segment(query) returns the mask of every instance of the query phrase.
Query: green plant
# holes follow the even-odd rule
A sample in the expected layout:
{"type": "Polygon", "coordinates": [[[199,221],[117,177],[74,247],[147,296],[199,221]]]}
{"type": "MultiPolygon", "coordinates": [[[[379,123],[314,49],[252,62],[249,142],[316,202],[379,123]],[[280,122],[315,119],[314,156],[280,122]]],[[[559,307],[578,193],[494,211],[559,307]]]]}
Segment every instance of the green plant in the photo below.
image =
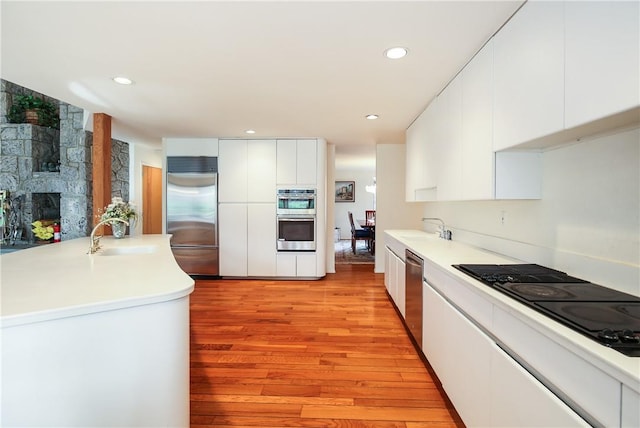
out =
{"type": "Polygon", "coordinates": [[[25,112],[28,110],[33,110],[37,111],[40,125],[52,128],[59,129],[59,115],[58,110],[55,104],[32,95],[15,95],[11,106],[7,115],[7,119],[9,123],[26,123],[25,112]]]}

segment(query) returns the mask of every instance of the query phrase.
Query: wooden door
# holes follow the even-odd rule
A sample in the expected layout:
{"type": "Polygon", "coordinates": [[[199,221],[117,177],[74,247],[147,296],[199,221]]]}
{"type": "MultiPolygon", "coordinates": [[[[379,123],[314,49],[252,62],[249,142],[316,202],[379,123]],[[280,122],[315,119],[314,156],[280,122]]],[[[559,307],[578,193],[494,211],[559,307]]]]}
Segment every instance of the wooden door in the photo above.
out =
{"type": "Polygon", "coordinates": [[[162,233],[162,169],[143,165],[143,214],[142,218],[143,228],[143,234],[158,234],[162,233]]]}

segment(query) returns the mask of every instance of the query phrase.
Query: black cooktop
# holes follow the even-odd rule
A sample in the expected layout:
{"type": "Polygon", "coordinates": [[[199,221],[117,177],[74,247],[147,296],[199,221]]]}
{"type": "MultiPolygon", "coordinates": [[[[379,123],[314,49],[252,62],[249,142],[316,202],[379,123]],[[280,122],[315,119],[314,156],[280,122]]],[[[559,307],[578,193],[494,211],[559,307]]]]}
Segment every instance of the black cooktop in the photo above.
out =
{"type": "Polygon", "coordinates": [[[570,276],[563,272],[534,264],[495,265],[479,264],[461,264],[452,266],[505,294],[606,346],[610,347],[628,356],[640,357],[640,298],[632,295],[614,290],[577,278],[570,276]]]}

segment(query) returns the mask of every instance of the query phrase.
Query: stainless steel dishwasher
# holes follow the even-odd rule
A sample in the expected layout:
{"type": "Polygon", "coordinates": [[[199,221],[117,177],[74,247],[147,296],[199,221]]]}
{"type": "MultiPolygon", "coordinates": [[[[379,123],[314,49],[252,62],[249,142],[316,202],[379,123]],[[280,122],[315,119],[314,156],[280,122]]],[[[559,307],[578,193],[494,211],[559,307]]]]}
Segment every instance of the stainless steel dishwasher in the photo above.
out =
{"type": "Polygon", "coordinates": [[[406,324],[419,347],[422,347],[422,324],[423,310],[422,289],[423,267],[423,260],[417,255],[409,250],[405,250],[405,279],[406,293],[405,308],[406,324]]]}

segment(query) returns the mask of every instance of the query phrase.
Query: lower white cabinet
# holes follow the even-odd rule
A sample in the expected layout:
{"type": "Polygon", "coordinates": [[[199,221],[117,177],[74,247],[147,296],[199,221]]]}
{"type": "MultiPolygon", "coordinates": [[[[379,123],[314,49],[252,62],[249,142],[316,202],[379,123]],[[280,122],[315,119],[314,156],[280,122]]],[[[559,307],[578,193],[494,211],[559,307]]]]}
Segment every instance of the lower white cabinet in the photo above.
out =
{"type": "Polygon", "coordinates": [[[247,223],[248,219],[247,214],[247,203],[221,203],[218,208],[219,218],[219,254],[220,276],[247,276],[247,255],[248,243],[247,239],[248,235],[247,223]]]}
{"type": "Polygon", "coordinates": [[[626,428],[631,428],[640,427],[640,393],[637,392],[624,385],[622,387],[622,396],[621,427],[626,428]]]}
{"type": "Polygon", "coordinates": [[[282,252],[277,254],[277,277],[318,277],[316,270],[317,264],[316,253],[284,253],[282,252]]]}
{"type": "Polygon", "coordinates": [[[427,358],[434,369],[444,389],[467,426],[492,426],[489,399],[487,389],[491,382],[491,353],[494,343],[464,316],[453,307],[428,284],[423,282],[423,345],[427,358]]]}
{"type": "Polygon", "coordinates": [[[266,276],[274,276],[276,272],[276,240],[275,203],[252,204],[242,203],[221,203],[219,206],[220,276],[244,277],[249,276],[261,277],[266,276]]]}
{"type": "Polygon", "coordinates": [[[552,427],[586,427],[590,425],[496,344],[495,340],[478,327],[463,313],[450,303],[428,283],[423,282],[423,353],[436,373],[446,393],[467,426],[498,427],[552,427]]]}
{"type": "Polygon", "coordinates": [[[585,421],[501,349],[494,345],[492,349],[490,394],[491,400],[491,423],[485,426],[500,427],[589,427],[590,425],[585,421]]]}
{"type": "Polygon", "coordinates": [[[266,276],[270,277],[276,275],[276,222],[275,218],[276,208],[275,203],[254,203],[247,206],[247,238],[248,242],[247,249],[247,272],[248,276],[266,276]]]}
{"type": "Polygon", "coordinates": [[[385,251],[385,256],[387,265],[387,269],[385,269],[385,284],[387,291],[404,318],[406,317],[406,296],[405,273],[405,262],[386,246],[385,251]]]}

